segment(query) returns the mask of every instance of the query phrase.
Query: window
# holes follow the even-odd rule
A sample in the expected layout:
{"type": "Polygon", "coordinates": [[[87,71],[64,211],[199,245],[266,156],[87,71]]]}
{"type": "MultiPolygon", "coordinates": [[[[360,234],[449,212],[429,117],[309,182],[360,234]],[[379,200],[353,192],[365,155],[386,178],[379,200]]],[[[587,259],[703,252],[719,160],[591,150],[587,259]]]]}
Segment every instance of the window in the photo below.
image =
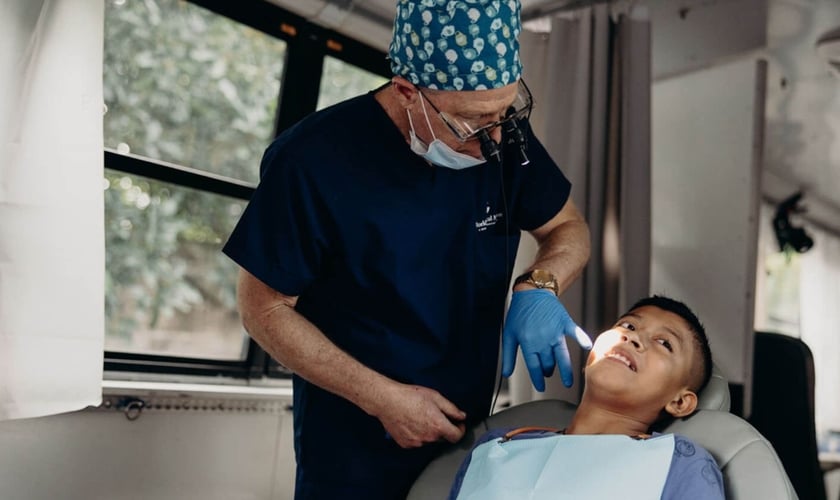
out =
{"type": "Polygon", "coordinates": [[[105,168],[103,180],[106,234],[106,369],[242,377],[288,374],[245,335],[236,308],[236,265],[220,252],[236,222],[257,182],[262,153],[277,132],[318,108],[367,91],[385,82],[388,71],[384,54],[310,24],[264,0],[245,0],[234,3],[218,0],[107,0],[105,14],[104,120],[105,168]]]}
{"type": "Polygon", "coordinates": [[[324,58],[323,71],[320,88],[317,109],[321,109],[376,88],[386,83],[388,79],[380,75],[359,68],[334,57],[328,56],[324,58]]]}
{"type": "Polygon", "coordinates": [[[754,319],[755,330],[776,332],[798,337],[800,333],[800,293],[801,261],[803,256],[795,252],[784,252],[779,249],[774,232],[772,220],[774,213],[773,208],[768,205],[763,205],[760,212],[758,264],[756,290],[756,313],[754,319]]]}
{"type": "Polygon", "coordinates": [[[106,350],[231,360],[245,360],[247,347],[235,306],[236,268],[220,251],[226,236],[233,228],[245,205],[244,201],[113,171],[105,171],[106,223],[106,350]]]}
{"type": "Polygon", "coordinates": [[[126,1],[114,0],[106,3],[106,14],[104,90],[107,109],[105,116],[105,146],[124,153],[131,153],[252,182],[257,182],[257,165],[267,143],[272,137],[277,103],[283,73],[287,43],[190,3],[177,0],[126,1]]]}

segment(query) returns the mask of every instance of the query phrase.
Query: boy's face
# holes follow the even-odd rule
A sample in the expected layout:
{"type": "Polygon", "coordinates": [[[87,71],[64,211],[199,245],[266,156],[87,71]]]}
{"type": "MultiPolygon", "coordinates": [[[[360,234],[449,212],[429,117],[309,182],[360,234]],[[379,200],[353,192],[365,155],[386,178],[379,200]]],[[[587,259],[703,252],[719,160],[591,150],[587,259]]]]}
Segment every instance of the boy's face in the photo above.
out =
{"type": "Polygon", "coordinates": [[[680,316],[653,306],[643,306],[620,318],[613,328],[602,333],[596,340],[588,358],[585,371],[586,389],[593,397],[604,398],[612,404],[656,416],[664,409],[675,416],[683,416],[691,413],[696,406],[696,396],[689,388],[690,375],[697,348],[692,333],[687,324],[680,316]]]}

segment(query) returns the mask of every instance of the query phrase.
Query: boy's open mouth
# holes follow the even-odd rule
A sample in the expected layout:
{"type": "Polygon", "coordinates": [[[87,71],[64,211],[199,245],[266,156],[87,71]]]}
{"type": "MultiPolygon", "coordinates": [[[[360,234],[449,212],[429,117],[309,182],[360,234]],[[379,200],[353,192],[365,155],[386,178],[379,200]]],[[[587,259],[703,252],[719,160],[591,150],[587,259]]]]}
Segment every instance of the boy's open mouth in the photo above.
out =
{"type": "Polygon", "coordinates": [[[622,363],[626,365],[630,369],[635,372],[637,371],[636,366],[632,359],[628,356],[618,351],[614,350],[605,354],[604,358],[608,358],[622,363]]]}

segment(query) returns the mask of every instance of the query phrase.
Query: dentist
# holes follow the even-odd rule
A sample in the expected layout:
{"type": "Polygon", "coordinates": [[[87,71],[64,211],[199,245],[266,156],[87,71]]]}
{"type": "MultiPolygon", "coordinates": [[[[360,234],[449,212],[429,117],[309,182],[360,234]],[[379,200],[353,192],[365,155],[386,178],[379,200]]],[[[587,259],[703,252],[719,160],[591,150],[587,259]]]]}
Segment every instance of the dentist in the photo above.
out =
{"type": "Polygon", "coordinates": [[[528,120],[534,102],[523,80],[519,55],[520,7],[518,0],[398,0],[389,56],[394,76],[385,86],[312,114],[279,136],[267,149],[261,164],[261,182],[223,251],[241,266],[238,294],[239,310],[248,333],[273,357],[293,371],[297,499],[402,499],[423,468],[447,442],[458,442],[468,426],[488,416],[496,380],[501,332],[503,376],[512,374],[517,349],[521,349],[534,385],[539,391],[557,366],[566,385],[573,383],[566,336],[589,348],[589,338],[574,324],[558,297],[579,275],[590,254],[588,227],[570,197],[571,185],[532,132],[528,120]],[[516,278],[506,321],[504,310],[521,229],[531,233],[540,246],[530,271],[516,278]]]}

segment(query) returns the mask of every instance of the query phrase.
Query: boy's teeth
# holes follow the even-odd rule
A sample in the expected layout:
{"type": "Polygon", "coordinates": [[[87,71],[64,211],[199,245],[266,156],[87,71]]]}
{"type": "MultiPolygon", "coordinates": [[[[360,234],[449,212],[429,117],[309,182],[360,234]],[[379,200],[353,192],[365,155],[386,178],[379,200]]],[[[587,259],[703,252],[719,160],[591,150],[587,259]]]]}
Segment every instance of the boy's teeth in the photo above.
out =
{"type": "Polygon", "coordinates": [[[632,366],[631,361],[626,357],[618,353],[610,353],[606,356],[608,357],[616,359],[622,362],[626,365],[632,370],[635,371],[632,366]]]}

